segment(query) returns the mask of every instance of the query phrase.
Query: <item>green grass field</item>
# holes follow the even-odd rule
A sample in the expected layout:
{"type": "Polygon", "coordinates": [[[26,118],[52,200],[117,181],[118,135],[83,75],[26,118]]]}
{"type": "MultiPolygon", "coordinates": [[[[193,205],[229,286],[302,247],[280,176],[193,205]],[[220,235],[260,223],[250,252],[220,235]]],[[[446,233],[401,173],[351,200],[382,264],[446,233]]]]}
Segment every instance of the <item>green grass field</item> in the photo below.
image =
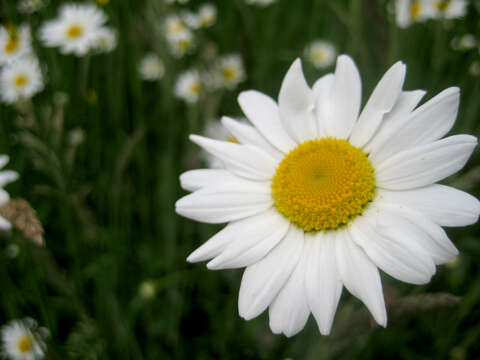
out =
{"type": "MultiPolygon", "coordinates": [[[[34,245],[18,228],[0,239],[0,323],[29,316],[50,330],[46,359],[359,359],[480,359],[480,235],[478,225],[446,230],[461,253],[456,263],[440,266],[431,283],[422,287],[402,283],[382,273],[390,321],[386,330],[376,326],[361,302],[344,290],[331,335],[322,338],[312,316],[304,330],[292,338],[272,334],[268,326],[268,313],[248,322],[238,316],[237,303],[242,270],[209,271],[203,264],[188,264],[185,257],[222,227],[192,222],[175,214],[174,204],[185,192],[179,188],[178,174],[203,165],[198,147],[188,141],[188,133],[203,134],[206,123],[223,115],[242,117],[236,98],[241,90],[256,89],[277,98],[283,76],[294,59],[303,56],[305,45],[318,38],[333,42],[339,51],[353,56],[363,79],[363,105],[380,77],[398,59],[407,63],[406,90],[427,89],[424,101],[451,85],[462,89],[459,115],[451,134],[480,134],[480,77],[468,71],[472,63],[480,60],[478,46],[465,52],[451,49],[452,38],[471,32],[480,40],[480,1],[472,1],[464,18],[453,20],[431,20],[400,29],[389,11],[394,1],[281,0],[265,8],[246,5],[243,0],[213,0],[219,11],[215,25],[199,32],[193,52],[179,59],[170,55],[161,24],[167,14],[180,9],[196,9],[203,1],[191,0],[185,5],[167,5],[161,0],[112,0],[102,7],[109,17],[108,24],[118,30],[118,46],[113,52],[79,57],[61,54],[58,49],[43,47],[36,35],[41,23],[56,16],[61,1],[50,0],[46,6],[30,16],[18,12],[15,1],[5,0],[0,6],[2,23],[31,24],[35,49],[46,80],[45,89],[28,102],[17,106],[0,104],[0,152],[11,156],[7,168],[18,171],[20,179],[6,187],[12,198],[24,198],[34,208],[43,227],[45,246],[34,245]],[[219,90],[206,94],[197,104],[188,104],[174,97],[173,89],[178,74],[191,67],[207,67],[214,55],[238,52],[244,60],[247,80],[234,90],[219,90]],[[165,64],[165,76],[157,82],[143,82],[136,67],[147,51],[156,52],[165,64]],[[19,247],[19,255],[12,254],[12,243],[19,247]]],[[[477,149],[465,169],[443,182],[480,196],[479,177],[480,156],[477,149]]],[[[335,66],[320,71],[304,59],[304,72],[310,84],[335,66]]]]}

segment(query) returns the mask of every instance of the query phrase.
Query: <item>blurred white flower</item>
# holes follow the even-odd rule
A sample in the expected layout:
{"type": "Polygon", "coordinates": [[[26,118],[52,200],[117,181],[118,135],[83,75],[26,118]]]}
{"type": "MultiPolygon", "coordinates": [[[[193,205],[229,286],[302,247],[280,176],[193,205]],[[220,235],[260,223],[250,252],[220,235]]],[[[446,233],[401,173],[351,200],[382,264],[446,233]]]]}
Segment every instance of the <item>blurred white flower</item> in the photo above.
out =
{"type": "Polygon", "coordinates": [[[265,7],[274,3],[277,0],[245,0],[246,3],[250,5],[256,5],[265,7]]]}
{"type": "Polygon", "coordinates": [[[80,4],[70,3],[62,6],[58,17],[43,24],[40,30],[40,38],[46,47],[59,47],[61,52],[66,54],[71,53],[75,55],[80,56],[87,54],[91,48],[95,46],[99,31],[107,20],[105,13],[97,6],[92,4],[80,4]]]}
{"type": "Polygon", "coordinates": [[[171,37],[169,36],[174,36],[182,32],[187,29],[187,27],[184,19],[183,19],[179,16],[175,14],[166,17],[165,22],[165,29],[167,38],[171,37]]]}
{"type": "Polygon", "coordinates": [[[153,81],[161,79],[163,77],[165,69],[164,70],[164,65],[160,58],[156,54],[152,53],[147,53],[141,60],[138,68],[141,78],[148,81],[153,81]]]}
{"type": "Polygon", "coordinates": [[[220,87],[224,87],[228,89],[234,89],[238,84],[246,80],[246,75],[244,67],[242,57],[238,54],[229,54],[223,56],[219,58],[216,65],[216,69],[215,76],[218,76],[218,84],[220,87]]]}
{"type": "Polygon", "coordinates": [[[472,49],[476,47],[477,42],[475,36],[472,34],[465,34],[459,37],[456,37],[452,40],[451,45],[453,49],[461,51],[467,51],[472,49]]]}
{"type": "Polygon", "coordinates": [[[434,7],[436,11],[436,16],[448,19],[452,19],[459,18],[465,16],[468,4],[467,0],[430,0],[434,2],[434,7]]]}
{"type": "Polygon", "coordinates": [[[6,27],[4,26],[0,26],[0,64],[4,64],[15,60],[31,52],[31,38],[30,29],[28,25],[23,25],[19,27],[10,26],[6,27]]]}
{"type": "Polygon", "coordinates": [[[42,0],[22,0],[18,2],[18,8],[19,12],[29,14],[33,13],[39,10],[43,7],[45,6],[45,2],[42,0]]]}
{"type": "Polygon", "coordinates": [[[68,141],[69,145],[74,147],[78,146],[82,143],[83,143],[86,137],[86,133],[85,130],[79,127],[77,127],[73,129],[68,133],[68,141]]]}
{"type": "Polygon", "coordinates": [[[431,0],[395,0],[395,12],[396,22],[399,27],[404,28],[409,26],[413,22],[417,22],[424,21],[431,18],[435,15],[435,10],[434,5],[431,0]]]}
{"type": "Polygon", "coordinates": [[[154,281],[150,280],[145,280],[140,284],[139,288],[139,292],[140,296],[146,299],[150,299],[154,297],[156,295],[157,289],[154,281]]]}
{"type": "Polygon", "coordinates": [[[203,87],[200,76],[198,72],[194,70],[190,70],[180,74],[175,85],[174,92],[175,96],[182,99],[188,103],[196,103],[198,100],[202,91],[203,87]]]}
{"type": "Polygon", "coordinates": [[[332,65],[335,61],[337,52],[335,47],[331,42],[320,40],[318,40],[313,42],[306,47],[305,54],[307,58],[316,68],[321,69],[326,68],[332,65]]]}
{"type": "MultiPolygon", "coordinates": [[[[2,188],[6,185],[18,179],[19,175],[16,171],[8,170],[0,171],[0,206],[7,204],[10,199],[9,194],[2,188]]],[[[0,217],[0,230],[9,230],[11,227],[11,223],[1,216],[0,217]]],[[[9,157],[6,155],[0,155],[0,170],[9,162],[9,157]]]]}
{"type": "Polygon", "coordinates": [[[185,25],[192,29],[198,29],[200,26],[200,20],[197,14],[194,13],[190,11],[182,11],[180,15],[182,20],[184,24],[185,25]]]}
{"type": "Polygon", "coordinates": [[[44,341],[48,335],[48,330],[44,328],[38,328],[37,323],[32,319],[28,318],[23,320],[14,320],[5,325],[1,328],[1,332],[3,347],[3,352],[5,356],[15,360],[38,360],[44,357],[46,350],[46,345],[44,341]]]}
{"type": "Polygon", "coordinates": [[[3,101],[7,103],[14,103],[20,100],[30,98],[41,90],[43,89],[43,80],[40,68],[37,60],[31,57],[27,57],[18,60],[3,67],[0,73],[0,87],[1,91],[0,96],[3,101]]]}
{"type": "Polygon", "coordinates": [[[475,61],[473,62],[472,62],[469,68],[469,71],[472,76],[480,76],[480,61],[475,61]]]}
{"type": "Polygon", "coordinates": [[[95,43],[95,47],[98,51],[103,52],[110,52],[114,50],[117,44],[117,34],[115,29],[108,27],[103,27],[98,30],[96,39],[95,43]]]}
{"type": "Polygon", "coordinates": [[[192,50],[195,46],[193,34],[187,27],[185,29],[175,34],[168,36],[167,39],[170,49],[172,53],[175,57],[181,57],[192,50]]]}
{"type": "Polygon", "coordinates": [[[216,21],[217,13],[217,9],[215,5],[209,3],[205,4],[204,4],[199,8],[198,13],[198,18],[200,25],[200,27],[209,27],[213,25],[216,21]]]}

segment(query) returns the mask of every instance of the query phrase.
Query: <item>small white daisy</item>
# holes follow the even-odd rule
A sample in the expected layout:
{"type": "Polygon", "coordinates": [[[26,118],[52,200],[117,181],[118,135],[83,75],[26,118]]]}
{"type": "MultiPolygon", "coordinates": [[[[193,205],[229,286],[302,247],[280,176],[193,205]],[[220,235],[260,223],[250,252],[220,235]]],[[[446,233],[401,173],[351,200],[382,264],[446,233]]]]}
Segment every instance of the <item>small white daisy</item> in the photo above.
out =
{"type": "Polygon", "coordinates": [[[200,76],[198,72],[194,70],[190,70],[180,74],[177,80],[175,85],[174,92],[175,96],[182,99],[188,103],[196,103],[199,99],[200,96],[203,89],[203,85],[200,76]]]}
{"type": "Polygon", "coordinates": [[[431,18],[435,16],[435,9],[433,5],[432,0],[395,0],[395,14],[396,22],[399,27],[404,28],[408,27],[412,22],[419,22],[424,21],[431,18]]]}
{"type": "Polygon", "coordinates": [[[215,24],[217,15],[217,9],[215,5],[208,3],[204,4],[199,8],[198,13],[198,18],[200,26],[201,27],[209,27],[215,24]]]}
{"type": "Polygon", "coordinates": [[[333,64],[336,58],[337,52],[335,46],[331,43],[327,41],[322,40],[318,40],[313,42],[306,47],[305,53],[306,57],[316,68],[321,69],[327,68],[333,64]]]}
{"type": "MultiPolygon", "coordinates": [[[[0,206],[6,205],[10,199],[9,194],[3,188],[8,184],[18,179],[19,175],[16,171],[8,170],[2,170],[0,173],[0,206]]],[[[4,218],[0,216],[0,230],[8,230],[11,228],[11,224],[4,218]]],[[[6,155],[0,155],[0,170],[9,162],[9,157],[6,155]]]]}
{"type": "Polygon", "coordinates": [[[167,37],[167,39],[171,53],[177,57],[181,57],[190,52],[195,46],[193,34],[189,28],[185,28],[181,31],[167,37]]]}
{"type": "Polygon", "coordinates": [[[18,4],[18,8],[19,12],[27,14],[31,14],[39,10],[45,6],[45,2],[42,0],[20,0],[18,4]]]}
{"type": "Polygon", "coordinates": [[[182,32],[187,29],[187,26],[184,19],[181,17],[175,14],[171,14],[165,18],[164,26],[166,35],[167,38],[171,37],[169,36],[174,36],[182,32]]]}
{"type": "Polygon", "coordinates": [[[28,25],[23,25],[17,28],[12,26],[8,27],[0,26],[0,64],[4,64],[13,61],[22,57],[30,53],[31,51],[31,40],[30,29],[28,25]]]}
{"type": "Polygon", "coordinates": [[[453,127],[458,111],[460,92],[457,87],[450,87],[417,108],[425,92],[402,90],[407,67],[399,61],[384,74],[361,112],[361,77],[352,59],[343,55],[338,57],[335,72],[321,77],[310,88],[304,77],[300,60],[294,62],[284,78],[277,101],[255,90],[242,92],[237,100],[253,127],[225,117],[222,122],[240,144],[191,135],[191,140],[224,162],[225,169],[205,169],[188,171],[180,176],[181,187],[194,192],[176,201],[176,212],[188,218],[207,223],[229,223],[226,227],[190,255],[186,260],[194,262],[212,259],[207,265],[208,269],[246,268],[241,281],[238,304],[240,316],[248,320],[255,318],[268,308],[272,332],[292,336],[302,330],[312,312],[322,334],[329,335],[343,287],[363,302],[379,325],[387,326],[387,315],[379,269],[401,281],[413,284],[427,284],[436,271],[436,266],[450,262],[459,253],[441,226],[464,226],[477,222],[480,212],[480,202],[468,193],[435,183],[461,170],[477,145],[477,138],[469,135],[456,135],[443,138],[453,127]]]}
{"type": "Polygon", "coordinates": [[[276,2],[276,0],[245,0],[245,2],[249,5],[255,5],[265,7],[270,5],[276,2]]]}
{"type": "Polygon", "coordinates": [[[36,322],[32,319],[28,318],[23,320],[14,320],[5,325],[1,328],[1,332],[3,347],[3,352],[5,356],[15,360],[34,360],[43,359],[46,351],[46,345],[44,341],[47,336],[48,338],[48,330],[44,328],[38,328],[36,322]]]}
{"type": "Polygon", "coordinates": [[[87,54],[96,44],[98,33],[106,21],[106,16],[102,10],[97,6],[93,4],[82,4],[70,3],[62,6],[58,18],[48,21],[41,26],[40,33],[40,38],[46,47],[59,47],[62,53],[80,56],[87,54]]]}
{"type": "Polygon", "coordinates": [[[460,18],[466,15],[466,12],[468,4],[467,0],[430,0],[434,2],[434,6],[436,11],[436,15],[443,18],[450,19],[460,18]]]}
{"type": "Polygon", "coordinates": [[[139,73],[142,79],[149,81],[155,81],[161,79],[163,76],[165,71],[163,62],[161,60],[156,54],[152,53],[147,53],[141,60],[138,67],[139,73]]]}
{"type": "Polygon", "coordinates": [[[18,60],[3,67],[0,72],[0,87],[1,91],[0,96],[5,103],[14,103],[20,100],[30,98],[43,89],[43,80],[40,68],[38,62],[35,58],[27,57],[18,60]]]}
{"type": "Polygon", "coordinates": [[[185,25],[192,29],[196,29],[200,28],[200,21],[198,15],[190,11],[184,11],[180,13],[180,16],[182,20],[185,25]]]}
{"type": "Polygon", "coordinates": [[[459,37],[456,37],[452,40],[451,45],[453,49],[461,51],[467,51],[472,49],[476,47],[477,43],[477,41],[474,35],[472,34],[465,34],[459,37]]]}
{"type": "Polygon", "coordinates": [[[97,36],[95,42],[95,47],[98,51],[107,53],[112,51],[116,48],[117,42],[117,33],[115,29],[108,27],[101,27],[97,32],[97,36]]]}
{"type": "Polygon", "coordinates": [[[214,81],[220,86],[229,89],[233,89],[246,79],[246,74],[241,56],[238,54],[229,54],[223,56],[218,59],[216,66],[216,70],[214,76],[218,77],[218,80],[214,81]]]}

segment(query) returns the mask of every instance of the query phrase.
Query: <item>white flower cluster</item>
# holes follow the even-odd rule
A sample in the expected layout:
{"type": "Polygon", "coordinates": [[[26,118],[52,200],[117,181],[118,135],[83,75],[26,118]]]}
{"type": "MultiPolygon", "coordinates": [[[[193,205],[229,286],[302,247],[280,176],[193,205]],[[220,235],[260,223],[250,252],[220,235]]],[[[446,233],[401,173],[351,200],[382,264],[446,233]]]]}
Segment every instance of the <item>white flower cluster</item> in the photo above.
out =
{"type": "Polygon", "coordinates": [[[8,358],[16,360],[37,360],[45,358],[46,346],[45,340],[49,337],[49,333],[48,329],[41,327],[39,328],[35,320],[29,318],[22,320],[14,320],[5,325],[1,329],[1,333],[3,349],[3,355],[8,358]]]}
{"type": "Polygon", "coordinates": [[[409,26],[414,22],[421,22],[430,19],[453,19],[462,17],[466,15],[467,8],[468,4],[468,0],[395,0],[395,12],[396,22],[398,26],[404,28],[409,26]]]}

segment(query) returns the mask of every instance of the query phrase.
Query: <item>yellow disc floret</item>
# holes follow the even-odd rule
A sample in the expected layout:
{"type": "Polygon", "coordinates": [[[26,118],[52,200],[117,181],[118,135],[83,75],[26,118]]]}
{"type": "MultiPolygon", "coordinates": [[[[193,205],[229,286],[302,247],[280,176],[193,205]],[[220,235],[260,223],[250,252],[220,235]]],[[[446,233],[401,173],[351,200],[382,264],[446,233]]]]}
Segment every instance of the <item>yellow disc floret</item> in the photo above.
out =
{"type": "Polygon", "coordinates": [[[344,140],[333,138],[325,138],[318,140],[311,140],[301,144],[287,154],[277,168],[272,185],[272,193],[276,209],[299,227],[308,232],[324,231],[336,229],[346,224],[352,219],[363,212],[369,202],[373,200],[376,190],[374,172],[366,153],[344,140]]]}
{"type": "Polygon", "coordinates": [[[18,351],[23,354],[31,352],[31,348],[32,340],[31,336],[25,335],[21,337],[18,342],[18,351]]]}

